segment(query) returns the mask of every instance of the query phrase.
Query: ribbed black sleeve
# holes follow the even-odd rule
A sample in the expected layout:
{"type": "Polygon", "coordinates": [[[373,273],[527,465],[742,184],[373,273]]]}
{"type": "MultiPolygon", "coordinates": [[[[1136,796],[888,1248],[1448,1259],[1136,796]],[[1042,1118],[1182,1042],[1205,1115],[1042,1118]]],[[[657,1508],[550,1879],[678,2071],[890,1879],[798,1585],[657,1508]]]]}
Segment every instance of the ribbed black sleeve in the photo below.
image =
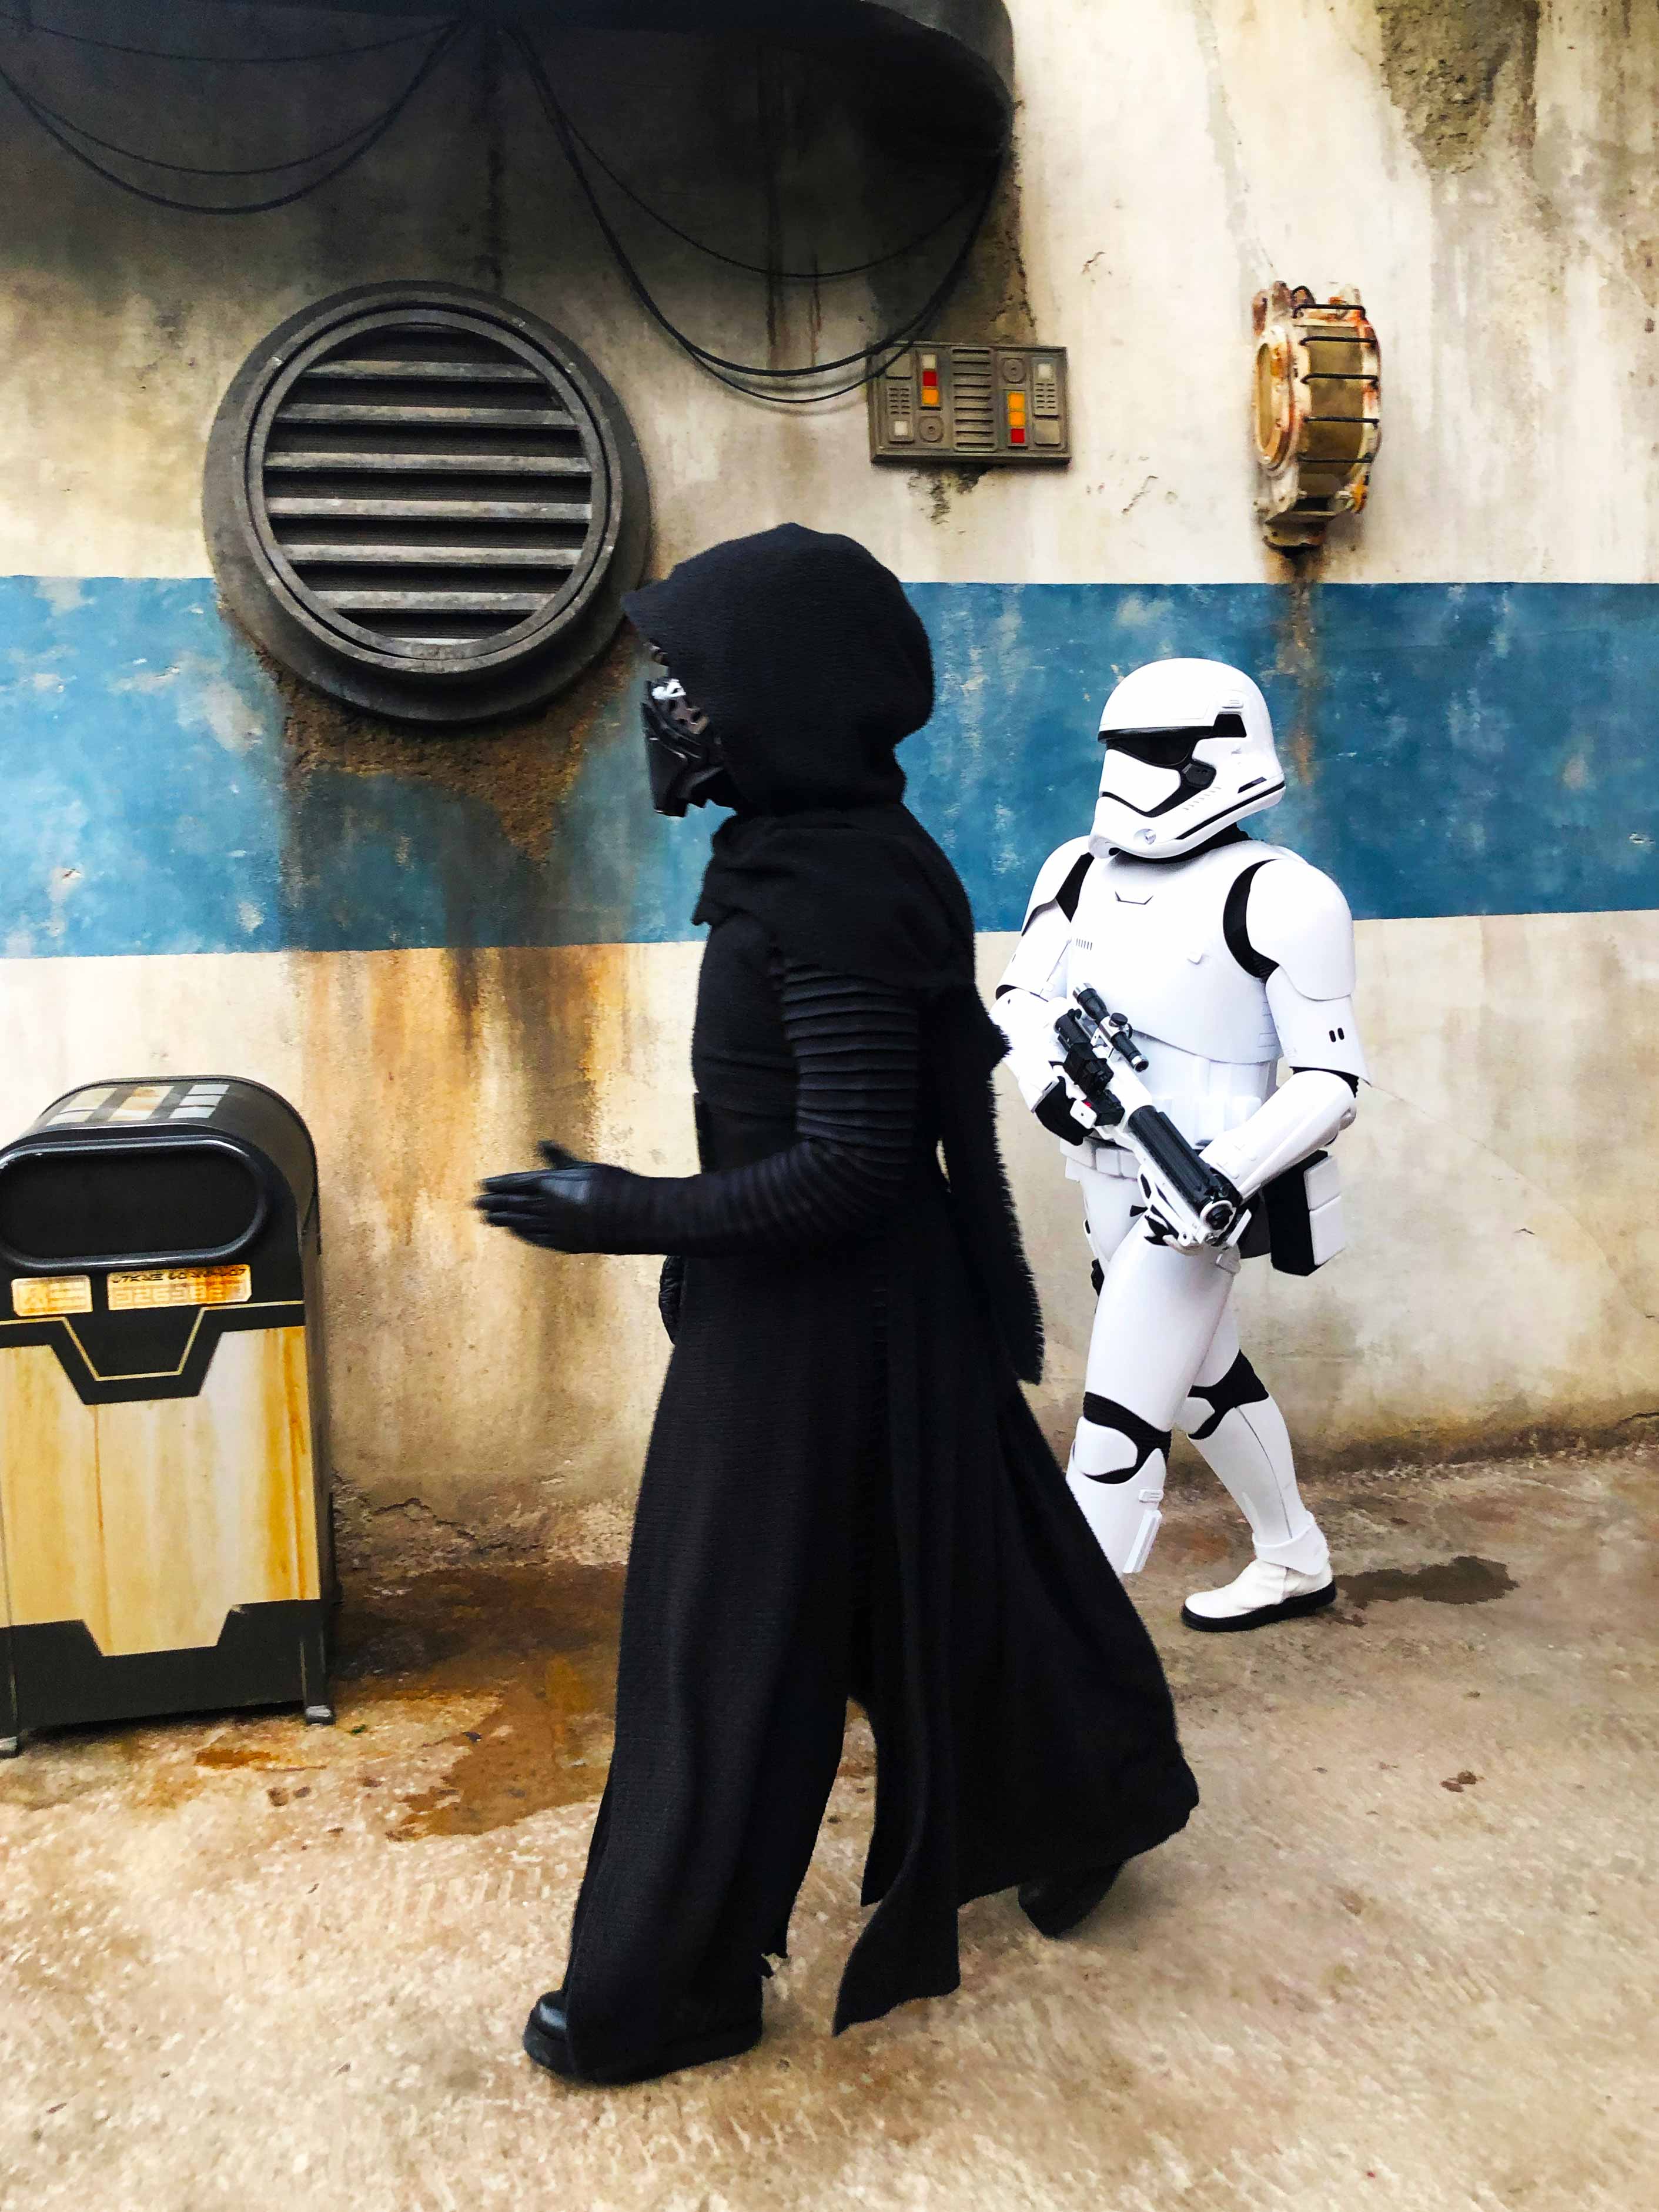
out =
{"type": "Polygon", "coordinates": [[[919,1071],[919,1027],[915,1001],[904,992],[780,957],[775,963],[784,1027],[798,1071],[795,1143],[752,1164],[681,1178],[646,1177],[609,1167],[599,1171],[591,1249],[719,1257],[769,1249],[813,1249],[854,1240],[878,1230],[904,1184],[912,1164],[919,1071]]]}

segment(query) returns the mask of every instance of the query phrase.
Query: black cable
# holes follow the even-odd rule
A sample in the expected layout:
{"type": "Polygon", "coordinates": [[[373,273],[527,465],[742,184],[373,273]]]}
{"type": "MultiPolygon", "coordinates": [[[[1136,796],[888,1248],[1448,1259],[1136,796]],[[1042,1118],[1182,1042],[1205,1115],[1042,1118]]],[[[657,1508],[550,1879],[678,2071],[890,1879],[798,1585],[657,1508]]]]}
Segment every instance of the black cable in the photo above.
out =
{"type": "MultiPolygon", "coordinates": [[[[269,163],[233,167],[212,167],[170,161],[105,139],[31,94],[27,98],[38,118],[48,118],[93,146],[125,160],[179,174],[210,178],[232,178],[270,174],[307,166],[352,144],[374,125],[378,118],[360,125],[339,138],[307,154],[269,163]]],[[[0,67],[0,80],[6,76],[0,67]]]]}
{"type": "Polygon", "coordinates": [[[966,193],[934,222],[897,248],[860,263],[827,270],[805,270],[774,268],[732,256],[685,231],[646,199],[623,178],[567,114],[567,123],[572,136],[611,184],[647,216],[682,242],[709,258],[741,271],[776,280],[815,283],[836,281],[866,273],[909,255],[943,230],[973,203],[978,188],[966,193]]]}
{"type": "Polygon", "coordinates": [[[902,354],[934,317],[958,280],[988,209],[994,178],[984,194],[969,233],[939,283],[915,314],[902,325],[848,355],[807,366],[785,368],[734,362],[701,345],[662,310],[597,205],[588,180],[573,161],[579,181],[628,283],[649,316],[687,356],[728,388],[776,405],[813,405],[861,389],[902,354]],[[860,374],[830,388],[797,395],[755,389],[757,383],[805,380],[823,376],[861,362],[860,374]]]}
{"type": "Polygon", "coordinates": [[[1000,161],[989,176],[975,209],[973,223],[937,287],[915,314],[900,325],[846,356],[803,368],[784,368],[735,362],[704,348],[672,321],[656,301],[612,225],[582,164],[566,118],[534,46],[525,33],[514,28],[506,33],[518,47],[537,93],[590,210],[630,289],[648,316],[681,350],[727,387],[775,405],[816,404],[863,387],[904,350],[939,311],[960,277],[981,228],[1000,173],[1000,161]],[[785,381],[821,377],[858,362],[866,364],[857,377],[829,390],[797,396],[754,390],[752,384],[736,380],[785,381]]]}
{"type": "Polygon", "coordinates": [[[174,50],[161,50],[117,42],[23,18],[9,10],[0,10],[0,21],[13,24],[21,31],[113,52],[153,59],[198,63],[209,65],[263,65],[269,64],[331,60],[383,51],[429,36],[430,20],[421,28],[362,45],[299,52],[265,54],[214,54],[174,50]]]}
{"type": "Polygon", "coordinates": [[[143,202],[170,210],[209,215],[249,215],[271,211],[289,205],[343,174],[380,142],[453,46],[465,26],[458,19],[441,30],[408,84],[378,119],[365,126],[365,134],[333,168],[281,194],[260,201],[218,204],[181,199],[151,191],[108,168],[64,135],[35,99],[1,66],[0,81],[53,142],[91,173],[143,202]]]}
{"type": "Polygon", "coordinates": [[[955,283],[975,240],[1000,172],[1000,158],[978,198],[975,222],[939,286],[919,313],[898,330],[847,355],[804,368],[785,368],[734,362],[701,346],[661,311],[609,219],[575,151],[573,127],[526,33],[513,30],[508,34],[520,48],[532,74],[532,82],[602,233],[640,301],[677,343],[705,365],[760,380],[783,380],[822,376],[888,349],[912,333],[933,313],[955,283]]]}
{"type": "Polygon", "coordinates": [[[571,147],[563,148],[599,224],[631,289],[648,315],[696,364],[729,389],[775,405],[798,406],[817,404],[862,388],[902,353],[937,312],[957,279],[988,207],[993,179],[969,234],[935,292],[904,325],[847,356],[809,366],[786,369],[732,362],[700,345],[661,309],[605,217],[571,147]],[[757,390],[753,380],[802,380],[823,376],[857,362],[864,364],[857,376],[826,389],[795,395],[757,390]]]}

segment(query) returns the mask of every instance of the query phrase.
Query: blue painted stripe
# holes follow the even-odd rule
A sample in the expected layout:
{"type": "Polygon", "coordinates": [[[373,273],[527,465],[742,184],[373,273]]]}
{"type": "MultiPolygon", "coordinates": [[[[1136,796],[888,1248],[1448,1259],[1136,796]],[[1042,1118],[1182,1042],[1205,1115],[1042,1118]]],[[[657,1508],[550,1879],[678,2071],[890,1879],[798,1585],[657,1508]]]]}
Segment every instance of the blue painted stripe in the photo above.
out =
{"type": "MultiPolygon", "coordinates": [[[[1328,586],[1297,605],[1281,587],[923,585],[911,592],[935,641],[940,702],[933,725],[905,746],[913,805],[954,854],[985,930],[1017,927],[1031,875],[1048,849],[1087,826],[1097,761],[1091,734],[1103,696],[1118,672],[1161,653],[1208,653],[1261,675],[1284,739],[1292,785],[1271,831],[1332,872],[1361,916],[1620,909],[1659,905],[1658,586],[1328,586]]],[[[0,946],[13,956],[638,941],[685,938],[706,844],[702,819],[665,824],[649,812],[630,693],[596,714],[544,858],[532,860],[510,841],[489,805],[425,779],[319,769],[289,777],[281,696],[201,580],[42,580],[0,578],[0,731],[6,803],[0,815],[0,946]]]]}

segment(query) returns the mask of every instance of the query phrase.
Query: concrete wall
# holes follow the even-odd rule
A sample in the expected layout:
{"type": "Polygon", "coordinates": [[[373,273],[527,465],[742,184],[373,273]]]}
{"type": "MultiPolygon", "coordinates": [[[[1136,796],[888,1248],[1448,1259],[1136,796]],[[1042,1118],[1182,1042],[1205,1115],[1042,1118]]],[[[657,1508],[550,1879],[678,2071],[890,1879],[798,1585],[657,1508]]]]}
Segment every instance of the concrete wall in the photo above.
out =
{"type": "MultiPolygon", "coordinates": [[[[1019,60],[1018,161],[945,333],[1035,334],[1070,346],[1079,459],[1063,477],[904,476],[867,465],[862,402],[777,414],[720,391],[646,322],[600,249],[521,83],[480,48],[459,52],[369,161],[313,201],[246,222],[168,215],[114,194],[17,121],[0,145],[0,728],[8,803],[0,819],[0,1127],[17,1128],[56,1091],[104,1073],[237,1069],[276,1085],[307,1114],[321,1151],[337,1474],[379,1545],[562,1532],[614,1545],[663,1359],[645,1262],[546,1260],[479,1234],[465,1202],[477,1170],[526,1160],[544,1133],[647,1169],[689,1165],[690,915],[703,832],[651,817],[637,773],[627,641],[566,701],[507,732],[439,740],[374,727],[276,678],[217,609],[197,519],[203,443],[222,389],[249,347],[294,307],[347,283],[407,274],[496,288],[564,328],[592,355],[629,408],[653,477],[659,568],[718,537],[791,516],[860,535],[910,583],[939,651],[940,714],[908,748],[915,804],[963,866],[995,972],[1039,859],[1088,818],[1098,702],[1117,672],[1158,652],[1217,651],[1263,677],[1294,775],[1273,830],[1337,874],[1361,916],[1362,1011],[1376,1084],[1344,1147],[1354,1249],[1310,1285],[1249,1270],[1248,1327],[1305,1451],[1349,1459],[1604,1428],[1653,1409],[1659,1234],[1638,1196],[1656,1133],[1650,989],[1659,965],[1655,754],[1659,15],[1625,6],[1518,0],[1012,0],[1019,60]],[[1360,286],[1385,344],[1384,443],[1364,523],[1297,575],[1257,538],[1247,430],[1249,295],[1267,278],[1360,286]]],[[[833,255],[903,234],[927,188],[894,165],[861,176],[842,79],[672,40],[569,38],[550,47],[580,117],[629,175],[707,236],[833,255]]],[[[161,69],[4,33],[0,61],[109,137],[149,144],[162,112],[175,158],[253,160],[338,136],[405,64],[374,57],[191,107],[161,69]]],[[[711,343],[799,359],[916,295],[891,271],[875,297],[719,279],[650,246],[670,301],[711,343]]],[[[1055,1346],[1044,1413],[1068,1425],[1090,1304],[1073,1193],[1036,1133],[1011,1110],[1006,1132],[1055,1346]]],[[[282,43],[325,45],[385,21],[284,10],[282,43]]],[[[74,21],[154,38],[158,9],[107,0],[74,21]]]]}

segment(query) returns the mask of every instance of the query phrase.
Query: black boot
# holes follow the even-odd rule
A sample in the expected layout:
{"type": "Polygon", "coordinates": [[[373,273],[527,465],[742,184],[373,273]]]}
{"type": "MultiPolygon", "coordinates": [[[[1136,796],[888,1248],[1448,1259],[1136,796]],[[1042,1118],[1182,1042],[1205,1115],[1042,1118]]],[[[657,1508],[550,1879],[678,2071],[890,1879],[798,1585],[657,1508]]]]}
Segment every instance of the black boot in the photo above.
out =
{"type": "Polygon", "coordinates": [[[1019,1886],[1018,1895],[1019,1905],[1033,1924],[1046,1936],[1057,1939],[1076,1927],[1097,1907],[1115,1881],[1123,1862],[1102,1868],[1042,1878],[1019,1886]]]}
{"type": "Polygon", "coordinates": [[[569,2048],[562,1988],[543,1996],[533,2008],[524,2033],[523,2044],[527,2055],[544,2069],[568,2079],[615,2084],[652,2079],[682,2069],[739,2054],[753,2046],[762,2033],[761,1999],[758,1984],[750,2000],[700,2001],[688,1996],[677,2007],[668,2038],[656,2049],[621,2067],[590,2074],[576,2067],[569,2048]]]}

